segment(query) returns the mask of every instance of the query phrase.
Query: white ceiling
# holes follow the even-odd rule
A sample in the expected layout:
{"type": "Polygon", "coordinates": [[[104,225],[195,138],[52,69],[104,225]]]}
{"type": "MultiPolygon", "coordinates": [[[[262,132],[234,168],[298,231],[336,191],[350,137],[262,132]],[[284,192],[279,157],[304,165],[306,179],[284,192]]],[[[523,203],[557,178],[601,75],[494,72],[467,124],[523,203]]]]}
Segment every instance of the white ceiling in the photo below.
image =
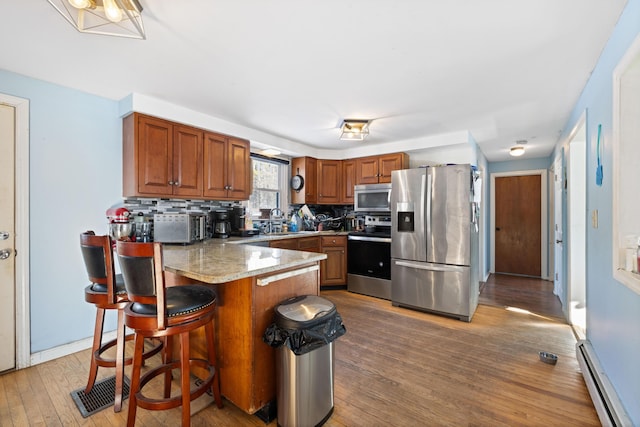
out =
{"type": "Polygon", "coordinates": [[[289,141],[319,149],[352,149],[362,143],[340,141],[338,127],[343,118],[372,119],[367,145],[415,140],[415,148],[436,135],[470,131],[489,161],[509,160],[508,148],[521,139],[528,140],[526,158],[549,156],[627,0],[401,0],[270,0],[140,0],[148,40],[136,40],[78,33],[46,0],[0,1],[0,68],[117,100],[133,93],[145,95],[276,136],[285,152],[289,141]]]}

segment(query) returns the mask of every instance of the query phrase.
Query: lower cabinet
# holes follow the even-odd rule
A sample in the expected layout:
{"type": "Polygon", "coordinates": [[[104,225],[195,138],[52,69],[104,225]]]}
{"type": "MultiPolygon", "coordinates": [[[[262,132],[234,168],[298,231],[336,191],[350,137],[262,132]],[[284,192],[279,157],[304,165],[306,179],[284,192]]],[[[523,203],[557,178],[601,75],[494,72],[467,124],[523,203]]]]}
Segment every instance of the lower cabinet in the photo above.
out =
{"type": "Polygon", "coordinates": [[[273,248],[288,249],[323,253],[327,255],[327,259],[320,262],[320,286],[339,286],[346,285],[347,275],[347,236],[309,236],[311,237],[290,238],[270,241],[269,246],[273,248]]]}
{"type": "Polygon", "coordinates": [[[345,285],[347,278],[347,240],[346,236],[322,236],[322,253],[327,254],[327,259],[320,262],[320,269],[321,285],[345,285]]]}

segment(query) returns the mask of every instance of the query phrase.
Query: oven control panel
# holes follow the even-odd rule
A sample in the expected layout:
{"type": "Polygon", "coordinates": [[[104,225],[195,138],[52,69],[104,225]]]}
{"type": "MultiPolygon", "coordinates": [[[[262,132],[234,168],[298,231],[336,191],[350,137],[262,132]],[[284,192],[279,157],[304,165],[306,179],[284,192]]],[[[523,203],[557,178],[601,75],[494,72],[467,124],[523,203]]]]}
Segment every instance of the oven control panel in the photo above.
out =
{"type": "Polygon", "coordinates": [[[391,215],[365,215],[365,226],[372,226],[391,227],[391,215]]]}

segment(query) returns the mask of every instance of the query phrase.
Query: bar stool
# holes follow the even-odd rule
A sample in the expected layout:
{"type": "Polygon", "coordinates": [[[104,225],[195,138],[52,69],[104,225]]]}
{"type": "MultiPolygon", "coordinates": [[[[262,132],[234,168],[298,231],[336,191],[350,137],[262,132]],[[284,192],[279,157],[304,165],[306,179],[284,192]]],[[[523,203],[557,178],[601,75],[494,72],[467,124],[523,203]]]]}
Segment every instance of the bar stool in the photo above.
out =
{"type": "Polygon", "coordinates": [[[216,306],[216,293],[209,287],[195,284],[166,287],[164,279],[162,251],[161,243],[137,243],[118,241],[116,245],[119,262],[130,302],[125,309],[125,324],[135,332],[135,340],[127,426],[133,427],[135,423],[137,407],[152,410],[163,410],[182,406],[182,426],[190,426],[190,402],[211,389],[218,408],[222,408],[214,342],[214,329],[213,322],[216,306]],[[163,363],[141,376],[143,341],[144,337],[161,337],[165,339],[163,363]],[[208,360],[190,358],[189,332],[204,326],[208,356],[208,360]],[[152,398],[144,395],[141,390],[150,380],[164,373],[164,398],[152,398]],[[208,372],[208,376],[192,390],[190,384],[191,367],[208,372]],[[171,398],[171,373],[172,369],[180,369],[180,394],[171,398]],[[179,336],[180,349],[178,361],[173,359],[170,339],[175,335],[179,336]]]}
{"type": "MultiPolygon", "coordinates": [[[[133,333],[125,337],[124,310],[125,306],[129,302],[121,275],[116,275],[113,260],[112,241],[109,235],[97,236],[93,231],[88,231],[80,235],[81,250],[89,279],[91,284],[85,287],[85,301],[94,304],[97,310],[95,322],[91,362],[88,381],[84,393],[89,394],[93,388],[99,367],[115,368],[115,383],[114,412],[121,411],[124,374],[124,366],[132,364],[132,358],[125,358],[125,341],[133,339],[133,333]],[[105,310],[117,310],[117,338],[102,344],[105,310]],[[116,354],[114,358],[106,358],[103,353],[116,345],[116,354]]],[[[152,348],[148,349],[144,356],[145,360],[160,351],[163,343],[159,340],[152,348]]]]}

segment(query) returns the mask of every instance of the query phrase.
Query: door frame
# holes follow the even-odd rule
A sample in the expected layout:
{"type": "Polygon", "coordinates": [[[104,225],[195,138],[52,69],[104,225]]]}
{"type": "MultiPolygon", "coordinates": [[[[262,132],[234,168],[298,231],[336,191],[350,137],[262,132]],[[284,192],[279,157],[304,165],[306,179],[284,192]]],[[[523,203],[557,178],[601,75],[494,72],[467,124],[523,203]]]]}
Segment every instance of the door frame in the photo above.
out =
{"type": "Polygon", "coordinates": [[[30,302],[29,285],[30,281],[29,268],[30,253],[29,248],[29,123],[29,100],[0,93],[0,103],[10,106],[15,108],[15,241],[16,256],[15,261],[15,305],[16,327],[15,333],[16,345],[15,365],[17,370],[31,366],[30,337],[30,302]]]}
{"type": "Polygon", "coordinates": [[[495,273],[495,178],[504,177],[538,175],[541,180],[541,228],[540,232],[541,240],[541,266],[540,270],[542,279],[549,280],[548,257],[548,236],[547,234],[548,224],[547,212],[548,214],[547,177],[547,169],[537,169],[535,170],[529,170],[491,173],[490,176],[490,236],[491,273],[495,273]]]}

